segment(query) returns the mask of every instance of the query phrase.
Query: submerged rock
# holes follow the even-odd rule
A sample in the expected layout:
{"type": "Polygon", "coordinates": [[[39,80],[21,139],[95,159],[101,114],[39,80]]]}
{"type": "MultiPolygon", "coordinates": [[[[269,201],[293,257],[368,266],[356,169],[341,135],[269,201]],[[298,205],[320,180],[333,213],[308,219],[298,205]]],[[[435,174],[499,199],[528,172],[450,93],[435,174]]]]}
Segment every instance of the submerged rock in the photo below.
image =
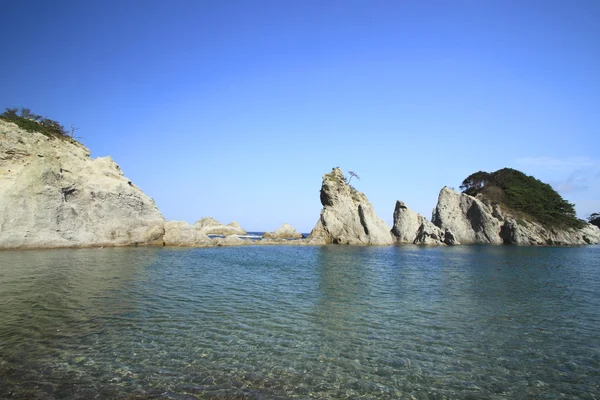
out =
{"type": "Polygon", "coordinates": [[[389,227],[375,213],[371,204],[365,195],[348,184],[340,168],[334,168],[330,173],[323,176],[320,198],[323,206],[320,216],[308,239],[318,239],[328,243],[359,245],[387,245],[392,244],[392,238],[389,227]]]}
{"type": "Polygon", "coordinates": [[[233,235],[244,235],[247,233],[238,223],[234,221],[229,224],[225,225],[221,223],[213,218],[209,217],[203,217],[193,225],[198,229],[208,235],[222,235],[226,236],[233,235]]]}
{"type": "Polygon", "coordinates": [[[273,232],[265,232],[262,238],[269,238],[290,239],[299,239],[303,236],[292,226],[286,223],[283,224],[273,232]]]}
{"type": "Polygon", "coordinates": [[[162,244],[164,219],[153,200],[127,178],[116,163],[109,157],[90,158],[90,151],[80,143],[67,137],[51,138],[37,132],[28,132],[19,128],[15,124],[0,120],[0,249],[15,248],[43,248],[162,244]]]}

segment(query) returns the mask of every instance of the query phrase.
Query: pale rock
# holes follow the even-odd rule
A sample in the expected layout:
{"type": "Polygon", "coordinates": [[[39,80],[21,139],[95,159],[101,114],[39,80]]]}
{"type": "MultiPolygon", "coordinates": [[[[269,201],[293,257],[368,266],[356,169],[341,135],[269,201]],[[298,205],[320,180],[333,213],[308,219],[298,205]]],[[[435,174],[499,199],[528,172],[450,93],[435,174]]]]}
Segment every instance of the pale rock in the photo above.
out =
{"type": "Polygon", "coordinates": [[[500,237],[501,221],[492,215],[492,210],[485,204],[481,201],[473,197],[463,193],[459,193],[445,186],[440,192],[432,220],[433,224],[444,231],[450,230],[457,241],[463,244],[485,243],[494,244],[502,244],[504,240],[500,237]]]}
{"type": "Polygon", "coordinates": [[[163,239],[163,244],[166,246],[183,247],[207,247],[213,245],[211,239],[204,233],[198,230],[193,226],[187,222],[183,221],[170,221],[164,224],[164,229],[165,231],[163,239]]]}
{"type": "Polygon", "coordinates": [[[51,138],[37,132],[28,132],[19,128],[15,124],[0,120],[0,249],[142,245],[162,243],[164,219],[153,200],[145,194],[125,176],[117,164],[109,157],[90,158],[90,151],[80,143],[67,137],[61,138],[51,138]]]}
{"type": "Polygon", "coordinates": [[[444,232],[439,228],[434,225],[423,216],[410,210],[403,201],[397,201],[394,213],[394,224],[391,233],[397,243],[428,245],[441,245],[445,244],[444,239],[444,232]]]}
{"type": "Polygon", "coordinates": [[[292,225],[285,223],[282,225],[273,232],[265,232],[262,238],[268,238],[289,239],[299,239],[303,237],[292,225]]]}
{"type": "Polygon", "coordinates": [[[229,235],[231,236],[227,236],[224,238],[216,238],[212,239],[212,243],[217,246],[236,246],[253,244],[254,243],[250,240],[245,240],[237,236],[233,236],[229,235]]]}
{"type": "Polygon", "coordinates": [[[213,218],[209,217],[203,217],[193,225],[198,229],[208,235],[221,235],[225,236],[234,235],[245,235],[247,232],[235,221],[231,223],[226,225],[221,223],[213,218]]]}
{"type": "Polygon", "coordinates": [[[393,243],[389,227],[375,213],[371,204],[363,193],[359,192],[346,183],[343,173],[339,168],[334,168],[332,172],[323,176],[320,198],[323,206],[319,219],[308,239],[319,239],[327,243],[358,245],[388,245],[393,243]]]}
{"type": "Polygon", "coordinates": [[[519,245],[575,245],[596,244],[600,243],[600,229],[592,224],[586,224],[582,229],[566,228],[568,229],[547,228],[537,223],[520,219],[514,219],[510,218],[506,219],[500,234],[505,243],[519,245]]]}

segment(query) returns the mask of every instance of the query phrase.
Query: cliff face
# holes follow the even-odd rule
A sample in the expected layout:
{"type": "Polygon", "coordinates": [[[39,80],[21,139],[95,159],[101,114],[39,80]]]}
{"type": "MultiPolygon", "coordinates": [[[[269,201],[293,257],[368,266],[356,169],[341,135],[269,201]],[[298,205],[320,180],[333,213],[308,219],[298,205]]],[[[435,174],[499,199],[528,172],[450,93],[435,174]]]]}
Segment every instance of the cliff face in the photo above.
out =
{"type": "Polygon", "coordinates": [[[445,186],[440,192],[437,205],[432,218],[432,223],[443,230],[450,229],[457,240],[462,244],[484,243],[497,244],[502,244],[503,240],[499,237],[501,222],[492,215],[492,210],[485,204],[479,200],[463,193],[459,193],[445,186]]]}
{"type": "Polygon", "coordinates": [[[407,207],[405,203],[401,201],[397,201],[394,213],[394,224],[391,233],[397,243],[406,244],[433,245],[455,245],[460,244],[449,230],[445,231],[439,228],[429,221],[423,216],[414,212],[407,207]]]}
{"type": "Polygon", "coordinates": [[[323,206],[319,220],[308,239],[320,239],[328,243],[359,245],[388,245],[393,243],[389,228],[375,213],[371,204],[365,195],[357,191],[346,183],[343,173],[339,168],[334,168],[331,173],[324,175],[320,194],[321,202],[323,206]]]}
{"type": "Polygon", "coordinates": [[[543,245],[579,245],[600,243],[600,229],[588,223],[581,229],[570,228],[562,229],[545,227],[538,223],[529,221],[525,221],[517,217],[509,210],[502,210],[497,206],[491,206],[485,203],[480,199],[444,187],[440,193],[432,221],[436,226],[445,231],[451,231],[459,242],[463,244],[481,243],[486,244],[543,245]]]}
{"type": "Polygon", "coordinates": [[[118,165],[109,157],[90,158],[89,150],[79,143],[68,139],[49,138],[37,132],[27,132],[10,123],[0,120],[0,249],[15,248],[37,248],[107,246],[162,243],[164,219],[154,202],[124,176],[118,165]]]}

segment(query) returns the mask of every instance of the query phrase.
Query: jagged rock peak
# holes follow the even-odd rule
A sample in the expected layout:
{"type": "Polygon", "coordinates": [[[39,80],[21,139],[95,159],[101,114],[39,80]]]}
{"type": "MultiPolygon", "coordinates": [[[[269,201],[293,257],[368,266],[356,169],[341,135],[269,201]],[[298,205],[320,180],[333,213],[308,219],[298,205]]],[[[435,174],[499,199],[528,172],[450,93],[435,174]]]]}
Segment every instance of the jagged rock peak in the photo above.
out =
{"type": "Polygon", "coordinates": [[[394,213],[394,224],[391,233],[397,243],[429,245],[454,245],[459,244],[455,239],[453,234],[450,231],[446,232],[437,227],[423,216],[410,210],[403,201],[397,201],[394,213]]]}
{"type": "Polygon", "coordinates": [[[365,195],[347,183],[345,176],[339,168],[333,168],[331,172],[323,176],[320,198],[323,206],[320,216],[308,239],[322,239],[328,243],[359,245],[388,245],[393,243],[389,227],[375,213],[371,204],[365,195]]]}
{"type": "Polygon", "coordinates": [[[501,221],[494,217],[493,210],[480,200],[463,193],[459,193],[445,186],[440,192],[432,220],[433,224],[443,230],[450,230],[458,241],[463,244],[483,243],[498,244],[504,243],[500,236],[501,221]]]}

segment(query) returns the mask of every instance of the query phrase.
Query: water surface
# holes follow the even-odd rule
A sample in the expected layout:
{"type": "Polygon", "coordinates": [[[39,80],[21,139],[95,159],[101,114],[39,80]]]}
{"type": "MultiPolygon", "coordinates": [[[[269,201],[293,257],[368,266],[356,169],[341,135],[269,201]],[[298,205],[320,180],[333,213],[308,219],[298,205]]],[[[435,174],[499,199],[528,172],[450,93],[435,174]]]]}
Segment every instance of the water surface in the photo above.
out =
{"type": "Polygon", "coordinates": [[[448,248],[388,247],[257,247],[188,249],[132,248],[0,252],[0,398],[65,399],[121,398],[155,398],[288,399],[292,398],[351,399],[600,399],[600,247],[558,248],[534,248],[498,246],[468,246],[448,248]]]}

